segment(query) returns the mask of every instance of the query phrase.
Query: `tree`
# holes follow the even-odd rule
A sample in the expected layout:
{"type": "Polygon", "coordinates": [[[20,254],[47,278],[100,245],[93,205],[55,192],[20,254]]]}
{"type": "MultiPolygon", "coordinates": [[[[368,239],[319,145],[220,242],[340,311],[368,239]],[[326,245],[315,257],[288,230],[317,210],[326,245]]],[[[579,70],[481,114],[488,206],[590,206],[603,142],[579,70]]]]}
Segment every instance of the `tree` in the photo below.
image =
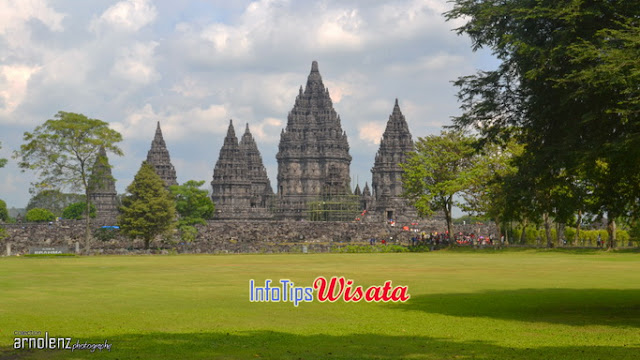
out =
{"type": "Polygon", "coordinates": [[[515,142],[511,141],[503,147],[492,144],[488,144],[474,160],[467,173],[468,185],[462,192],[464,202],[461,206],[462,210],[493,220],[496,225],[498,234],[500,234],[502,222],[513,218],[506,213],[508,205],[507,197],[508,191],[505,185],[505,179],[516,173],[517,169],[513,159],[521,154],[523,147],[515,142]]]}
{"type": "MultiPolygon", "coordinates": [[[[4,167],[6,165],[7,161],[7,159],[1,158],[0,159],[0,168],[4,167]]],[[[2,149],[1,142],[0,143],[0,149],[2,149]]]]}
{"type": "Polygon", "coordinates": [[[0,199],[0,221],[4,222],[8,221],[9,218],[9,214],[7,208],[6,202],[0,199]]]}
{"type": "Polygon", "coordinates": [[[181,185],[174,185],[170,187],[170,191],[176,202],[176,209],[180,217],[180,222],[187,225],[202,224],[206,224],[205,220],[211,219],[214,213],[214,205],[209,196],[208,191],[200,188],[206,181],[200,181],[191,180],[181,185]]]}
{"type": "Polygon", "coordinates": [[[85,203],[86,199],[85,195],[64,193],[56,189],[45,189],[40,191],[35,195],[30,198],[26,208],[27,211],[34,208],[43,208],[49,210],[56,216],[61,216],[65,208],[74,203],[81,202],[85,203]]]}
{"type": "MultiPolygon", "coordinates": [[[[54,119],[47,120],[44,124],[37,126],[33,132],[24,132],[24,138],[25,144],[21,145],[20,150],[14,153],[14,157],[19,159],[19,166],[24,170],[28,169],[36,171],[40,180],[35,187],[50,188],[68,188],[74,190],[82,190],[86,197],[86,212],[90,212],[89,182],[93,180],[100,181],[92,178],[91,169],[97,159],[101,147],[118,155],[122,155],[122,151],[115,145],[123,139],[117,131],[109,128],[109,124],[100,120],[87,118],[85,115],[61,111],[56,114],[54,119]]],[[[86,217],[85,234],[85,247],[88,252],[90,248],[91,235],[90,226],[90,217],[86,217]]]]}
{"type": "Polygon", "coordinates": [[[472,148],[473,139],[457,131],[446,131],[438,135],[432,135],[418,139],[415,145],[416,150],[402,166],[404,170],[403,181],[403,186],[405,190],[405,196],[413,202],[420,215],[428,216],[438,211],[444,214],[450,236],[453,234],[452,223],[452,208],[456,204],[455,195],[466,189],[469,185],[468,175],[476,149],[472,148]]]}
{"type": "MultiPolygon", "coordinates": [[[[497,69],[459,78],[456,84],[460,89],[458,96],[462,103],[463,114],[453,120],[458,128],[475,128],[483,141],[502,143],[516,131],[520,142],[527,145],[522,157],[527,157],[528,168],[519,167],[520,175],[534,174],[541,200],[543,216],[548,219],[553,209],[557,193],[577,189],[571,184],[580,175],[583,182],[592,184],[594,191],[589,193],[592,212],[606,214],[609,220],[610,248],[615,240],[615,218],[629,211],[638,212],[640,160],[640,95],[639,29],[640,3],[621,0],[604,1],[548,0],[529,1],[509,0],[503,1],[453,0],[454,8],[444,15],[449,19],[465,19],[465,24],[455,30],[472,38],[474,50],[488,46],[501,62],[497,69]]],[[[567,211],[561,208],[560,218],[567,211]]]]}
{"type": "Polygon", "coordinates": [[[39,208],[35,208],[28,211],[25,216],[25,220],[28,222],[41,222],[52,221],[56,218],[54,214],[50,211],[46,209],[39,208]]]}
{"type": "MultiPolygon", "coordinates": [[[[86,215],[86,202],[77,202],[67,206],[62,213],[62,217],[65,219],[69,219],[78,220],[83,219],[86,215]]],[[[90,212],[89,214],[91,218],[96,218],[96,209],[93,203],[90,206],[90,212]]]]}
{"type": "Polygon", "coordinates": [[[118,222],[123,233],[133,239],[142,238],[145,244],[145,249],[149,248],[150,243],[156,236],[167,233],[174,228],[176,215],[175,203],[169,191],[165,188],[163,180],[157,175],[153,167],[145,161],[141,166],[133,181],[127,188],[127,195],[123,196],[118,222]]]}
{"type": "Polygon", "coordinates": [[[199,224],[205,224],[207,220],[212,218],[214,213],[214,205],[207,191],[199,188],[206,182],[191,180],[181,185],[174,185],[170,187],[170,191],[176,203],[176,209],[179,215],[178,228],[182,234],[183,239],[192,240],[195,236],[196,230],[192,225],[199,224]]]}

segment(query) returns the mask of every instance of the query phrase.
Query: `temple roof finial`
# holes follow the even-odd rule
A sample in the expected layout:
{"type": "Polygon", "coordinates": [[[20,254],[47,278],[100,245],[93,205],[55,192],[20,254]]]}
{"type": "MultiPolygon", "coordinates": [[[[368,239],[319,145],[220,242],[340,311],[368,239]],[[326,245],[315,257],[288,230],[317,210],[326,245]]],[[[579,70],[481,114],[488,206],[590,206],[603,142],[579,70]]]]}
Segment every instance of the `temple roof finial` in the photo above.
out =
{"type": "Polygon", "coordinates": [[[311,72],[319,72],[318,65],[317,61],[313,60],[315,61],[312,61],[312,65],[311,72]]]}

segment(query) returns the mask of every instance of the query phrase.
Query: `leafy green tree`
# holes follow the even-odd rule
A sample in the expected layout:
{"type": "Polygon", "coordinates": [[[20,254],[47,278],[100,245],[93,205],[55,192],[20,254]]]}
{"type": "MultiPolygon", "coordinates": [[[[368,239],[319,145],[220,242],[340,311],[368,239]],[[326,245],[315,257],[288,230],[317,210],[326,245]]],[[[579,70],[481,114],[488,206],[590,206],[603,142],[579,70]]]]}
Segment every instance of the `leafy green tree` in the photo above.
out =
{"type": "MultiPolygon", "coordinates": [[[[1,158],[0,159],[0,168],[4,167],[6,165],[7,161],[7,159],[1,158]]],[[[2,149],[1,142],[0,143],[0,149],[2,149]]]]}
{"type": "Polygon", "coordinates": [[[212,218],[214,213],[214,204],[209,196],[208,191],[200,188],[206,181],[199,181],[191,180],[181,185],[174,185],[170,187],[170,191],[176,202],[176,209],[179,215],[178,225],[181,235],[184,240],[191,241],[196,238],[197,230],[193,225],[198,224],[205,224],[207,220],[212,218]]]}
{"type": "Polygon", "coordinates": [[[156,236],[167,233],[174,228],[176,215],[175,202],[169,191],[165,188],[163,180],[157,175],[153,167],[145,161],[141,166],[133,181],[127,188],[127,194],[123,197],[118,220],[122,233],[133,239],[140,238],[144,240],[146,250],[150,243],[156,236]]]}
{"type": "Polygon", "coordinates": [[[449,234],[453,234],[452,223],[452,209],[456,202],[455,197],[469,186],[468,172],[470,171],[475,151],[472,145],[473,139],[457,131],[446,131],[438,135],[432,135],[418,139],[415,145],[416,150],[402,166],[405,171],[403,178],[403,186],[405,190],[405,196],[413,202],[420,215],[425,216],[431,215],[435,212],[442,212],[445,217],[449,234]]]}
{"type": "Polygon", "coordinates": [[[66,207],[74,203],[86,201],[86,196],[79,194],[74,194],[64,193],[56,189],[45,189],[40,191],[29,199],[26,209],[27,211],[34,208],[43,208],[49,210],[56,216],[61,216],[66,207]]]}
{"type": "MultiPolygon", "coordinates": [[[[86,215],[86,202],[78,202],[69,205],[63,210],[62,217],[65,219],[69,219],[78,220],[83,219],[86,215]]],[[[90,214],[91,219],[96,217],[96,209],[94,204],[91,204],[90,207],[90,214]]]]}
{"type": "MultiPolygon", "coordinates": [[[[85,115],[61,111],[56,114],[54,119],[47,120],[44,124],[36,127],[33,132],[24,132],[24,142],[19,151],[15,152],[14,157],[19,159],[19,166],[24,170],[29,169],[37,172],[37,176],[40,180],[35,186],[42,188],[69,188],[73,190],[81,190],[85,195],[86,212],[90,213],[89,183],[100,179],[92,179],[91,170],[97,159],[101,147],[118,155],[122,155],[122,151],[115,145],[123,139],[118,132],[109,128],[109,124],[101,120],[87,118],[85,115]]],[[[85,236],[85,247],[88,252],[90,248],[91,237],[90,224],[90,217],[86,217],[85,236]]]]}
{"type": "MultiPolygon", "coordinates": [[[[475,128],[483,141],[504,142],[516,129],[520,142],[527,145],[522,157],[527,157],[527,168],[519,167],[520,175],[534,174],[539,206],[540,213],[548,220],[554,207],[567,205],[558,199],[561,193],[574,190],[571,183],[577,174],[593,185],[594,192],[586,193],[592,198],[590,211],[608,215],[610,247],[615,243],[615,219],[629,211],[639,211],[640,185],[640,164],[637,160],[640,150],[640,113],[639,30],[640,2],[619,0],[603,1],[551,0],[526,1],[514,0],[499,1],[454,0],[454,8],[444,15],[449,19],[464,19],[465,23],[456,32],[471,36],[474,50],[488,46],[500,61],[497,69],[463,77],[456,81],[464,113],[453,121],[458,128],[475,128]]],[[[555,216],[562,219],[568,211],[561,209],[555,216]]]]}
{"type": "Polygon", "coordinates": [[[505,185],[505,178],[517,172],[517,168],[513,160],[522,153],[523,147],[515,142],[511,141],[503,147],[492,144],[488,144],[474,160],[467,173],[468,186],[461,192],[464,201],[461,205],[462,210],[493,220],[500,235],[502,222],[512,219],[506,212],[508,202],[507,197],[508,190],[505,185]]]}
{"type": "Polygon", "coordinates": [[[206,190],[200,188],[206,181],[200,181],[191,180],[181,185],[174,185],[169,188],[176,202],[176,209],[180,217],[180,223],[188,225],[201,224],[205,224],[207,220],[212,218],[214,213],[214,205],[206,190]]]}
{"type": "Polygon", "coordinates": [[[54,214],[50,211],[46,209],[39,208],[35,208],[28,211],[25,216],[25,220],[28,222],[41,222],[52,221],[56,218],[54,214]]]}
{"type": "Polygon", "coordinates": [[[6,202],[0,199],[0,221],[5,222],[9,220],[9,211],[8,213],[6,202]]]}

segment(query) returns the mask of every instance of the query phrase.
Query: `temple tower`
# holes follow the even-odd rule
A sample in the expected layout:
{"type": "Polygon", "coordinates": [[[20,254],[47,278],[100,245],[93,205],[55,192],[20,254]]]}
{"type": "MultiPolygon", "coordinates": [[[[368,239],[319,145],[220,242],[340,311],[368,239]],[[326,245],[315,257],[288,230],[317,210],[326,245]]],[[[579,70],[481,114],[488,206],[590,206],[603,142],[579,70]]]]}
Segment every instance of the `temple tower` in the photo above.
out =
{"type": "Polygon", "coordinates": [[[320,197],[345,195],[350,193],[350,181],[349,168],[351,161],[346,133],[341,129],[341,120],[334,109],[328,90],[323,84],[317,62],[313,60],[311,70],[304,89],[300,88],[293,107],[289,114],[286,129],[282,130],[277,159],[278,163],[277,188],[280,217],[287,219],[304,219],[308,210],[308,202],[316,200],[320,197]]]}
{"type": "Polygon", "coordinates": [[[213,191],[211,197],[215,205],[215,218],[220,219],[245,219],[249,218],[249,210],[251,206],[251,193],[252,187],[246,155],[241,150],[235,132],[231,119],[226,136],[213,172],[213,179],[211,183],[213,191]]]}
{"type": "Polygon", "coordinates": [[[386,219],[410,220],[416,217],[416,209],[409,205],[406,199],[402,197],[403,192],[402,181],[403,169],[399,166],[406,161],[409,153],[413,151],[414,147],[411,134],[404,116],[400,110],[397,99],[384,131],[372,170],[372,186],[374,202],[373,206],[377,216],[386,219]]]}
{"type": "Polygon", "coordinates": [[[251,192],[250,206],[252,209],[261,208],[269,208],[274,194],[260,153],[247,123],[246,129],[239,144],[239,148],[242,155],[246,159],[247,171],[248,169],[247,177],[251,183],[251,192]]]}
{"type": "Polygon", "coordinates": [[[169,152],[164,141],[159,121],[158,121],[156,132],[149,151],[148,152],[146,161],[153,166],[156,172],[165,183],[165,186],[177,185],[177,178],[175,169],[171,162],[169,152]]]}
{"type": "Polygon", "coordinates": [[[91,177],[89,180],[89,196],[91,203],[96,207],[96,219],[114,223],[118,214],[118,205],[117,194],[115,186],[115,180],[112,175],[111,169],[105,149],[101,146],[96,161],[92,169],[91,177]]]}

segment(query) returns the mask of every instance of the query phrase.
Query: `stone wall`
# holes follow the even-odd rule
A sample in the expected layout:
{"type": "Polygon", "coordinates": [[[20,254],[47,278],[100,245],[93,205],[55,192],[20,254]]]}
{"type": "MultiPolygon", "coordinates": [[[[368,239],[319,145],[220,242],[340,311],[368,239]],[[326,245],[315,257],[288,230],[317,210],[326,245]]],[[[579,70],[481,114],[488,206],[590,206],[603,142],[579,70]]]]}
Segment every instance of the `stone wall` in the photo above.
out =
{"type": "MultiPolygon", "coordinates": [[[[205,225],[197,225],[198,233],[194,241],[187,243],[182,242],[177,234],[154,240],[151,244],[151,252],[204,253],[253,253],[302,252],[303,245],[311,252],[328,252],[334,247],[349,244],[368,244],[370,238],[383,239],[390,243],[409,244],[413,233],[409,231],[402,231],[403,224],[389,225],[385,223],[265,221],[212,221],[205,225]]],[[[55,246],[65,246],[73,251],[78,242],[84,250],[84,223],[80,221],[64,221],[50,224],[1,224],[7,231],[8,237],[0,241],[0,254],[6,255],[7,244],[10,243],[12,255],[29,253],[29,247],[55,246]]],[[[147,253],[141,240],[133,241],[115,232],[104,231],[106,236],[94,237],[91,248],[93,254],[126,254],[147,253]]],[[[434,220],[427,220],[413,227],[425,232],[444,231],[444,224],[434,220]]],[[[487,234],[490,230],[485,226],[468,225],[463,228],[456,228],[456,231],[467,231],[487,234]]],[[[101,224],[93,225],[94,232],[101,224]]]]}

